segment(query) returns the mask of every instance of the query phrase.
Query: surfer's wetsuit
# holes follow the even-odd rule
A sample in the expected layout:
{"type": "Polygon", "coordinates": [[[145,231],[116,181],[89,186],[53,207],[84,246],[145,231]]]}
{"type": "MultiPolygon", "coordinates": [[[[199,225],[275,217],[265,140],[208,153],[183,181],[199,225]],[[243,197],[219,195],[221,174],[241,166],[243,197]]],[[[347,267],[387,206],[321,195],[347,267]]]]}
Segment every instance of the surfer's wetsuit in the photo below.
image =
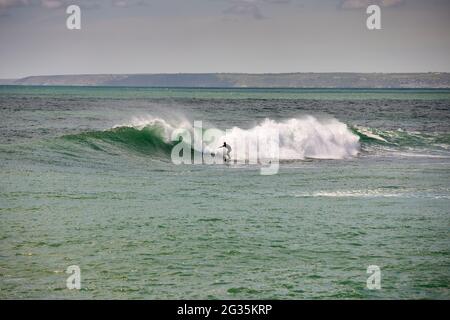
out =
{"type": "Polygon", "coordinates": [[[232,150],[232,149],[225,141],[222,147],[219,148],[225,148],[227,149],[226,156],[224,154],[224,161],[226,162],[228,158],[228,161],[232,159],[231,158],[230,154],[232,150]]]}

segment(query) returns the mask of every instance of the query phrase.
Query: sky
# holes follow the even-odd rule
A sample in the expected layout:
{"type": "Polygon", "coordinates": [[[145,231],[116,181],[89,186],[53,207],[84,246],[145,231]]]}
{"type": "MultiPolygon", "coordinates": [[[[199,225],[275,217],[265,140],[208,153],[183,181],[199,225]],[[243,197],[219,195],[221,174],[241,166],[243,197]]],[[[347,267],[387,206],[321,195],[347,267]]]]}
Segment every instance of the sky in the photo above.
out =
{"type": "Polygon", "coordinates": [[[33,75],[72,74],[169,73],[238,72],[247,73],[322,72],[450,72],[450,0],[129,0],[0,0],[0,78],[19,78],[33,75]],[[372,3],[381,7],[381,30],[368,30],[366,26],[366,9],[372,3]],[[81,30],[70,30],[66,28],[67,8],[71,3],[81,7],[81,30]]]}

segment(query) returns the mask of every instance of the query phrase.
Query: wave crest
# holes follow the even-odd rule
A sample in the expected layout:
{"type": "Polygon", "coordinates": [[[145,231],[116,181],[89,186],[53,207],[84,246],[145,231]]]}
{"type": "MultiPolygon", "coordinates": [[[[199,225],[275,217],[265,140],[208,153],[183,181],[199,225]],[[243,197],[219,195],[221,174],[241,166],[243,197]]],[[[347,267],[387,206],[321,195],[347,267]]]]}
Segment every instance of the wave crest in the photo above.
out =
{"type": "Polygon", "coordinates": [[[250,140],[252,144],[259,140],[258,151],[259,158],[271,158],[275,151],[266,147],[276,145],[280,160],[300,160],[308,158],[315,159],[340,159],[352,157],[357,155],[360,147],[359,142],[359,137],[353,133],[348,129],[347,125],[335,119],[323,120],[322,121],[312,116],[307,116],[300,118],[294,118],[283,121],[277,121],[269,119],[265,119],[262,123],[248,130],[235,127],[227,131],[226,135],[222,137],[222,141],[231,141],[238,144],[243,141],[250,140]],[[278,133],[278,137],[274,136],[278,133]]]}

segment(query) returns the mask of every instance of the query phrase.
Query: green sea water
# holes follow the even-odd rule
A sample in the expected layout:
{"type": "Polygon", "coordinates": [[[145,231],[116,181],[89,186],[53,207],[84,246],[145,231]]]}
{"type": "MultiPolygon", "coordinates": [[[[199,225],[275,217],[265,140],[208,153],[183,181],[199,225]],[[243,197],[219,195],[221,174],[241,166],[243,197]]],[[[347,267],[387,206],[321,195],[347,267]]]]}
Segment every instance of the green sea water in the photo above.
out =
{"type": "Polygon", "coordinates": [[[9,299],[344,299],[450,299],[450,90],[254,89],[227,89],[0,86],[0,298],[9,299]],[[237,164],[174,164],[170,156],[173,144],[170,131],[200,119],[205,128],[234,129],[236,135],[246,132],[266,132],[269,127],[281,128],[282,155],[278,174],[261,176],[259,165],[237,164]],[[81,269],[81,290],[68,290],[66,268],[75,264],[81,269]],[[366,286],[369,265],[378,265],[381,271],[381,290],[369,290],[366,286]]]}

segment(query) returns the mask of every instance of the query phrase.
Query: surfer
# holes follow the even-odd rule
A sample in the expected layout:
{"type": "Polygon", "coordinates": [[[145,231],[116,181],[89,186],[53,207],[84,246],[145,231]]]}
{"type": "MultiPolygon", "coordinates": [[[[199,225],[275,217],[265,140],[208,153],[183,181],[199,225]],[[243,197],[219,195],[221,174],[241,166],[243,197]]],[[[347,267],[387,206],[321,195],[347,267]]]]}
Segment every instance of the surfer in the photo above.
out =
{"type": "Polygon", "coordinates": [[[226,148],[227,150],[226,154],[223,158],[225,162],[230,161],[231,159],[230,152],[231,154],[232,149],[230,145],[225,142],[224,142],[222,146],[218,148],[226,148]]]}

